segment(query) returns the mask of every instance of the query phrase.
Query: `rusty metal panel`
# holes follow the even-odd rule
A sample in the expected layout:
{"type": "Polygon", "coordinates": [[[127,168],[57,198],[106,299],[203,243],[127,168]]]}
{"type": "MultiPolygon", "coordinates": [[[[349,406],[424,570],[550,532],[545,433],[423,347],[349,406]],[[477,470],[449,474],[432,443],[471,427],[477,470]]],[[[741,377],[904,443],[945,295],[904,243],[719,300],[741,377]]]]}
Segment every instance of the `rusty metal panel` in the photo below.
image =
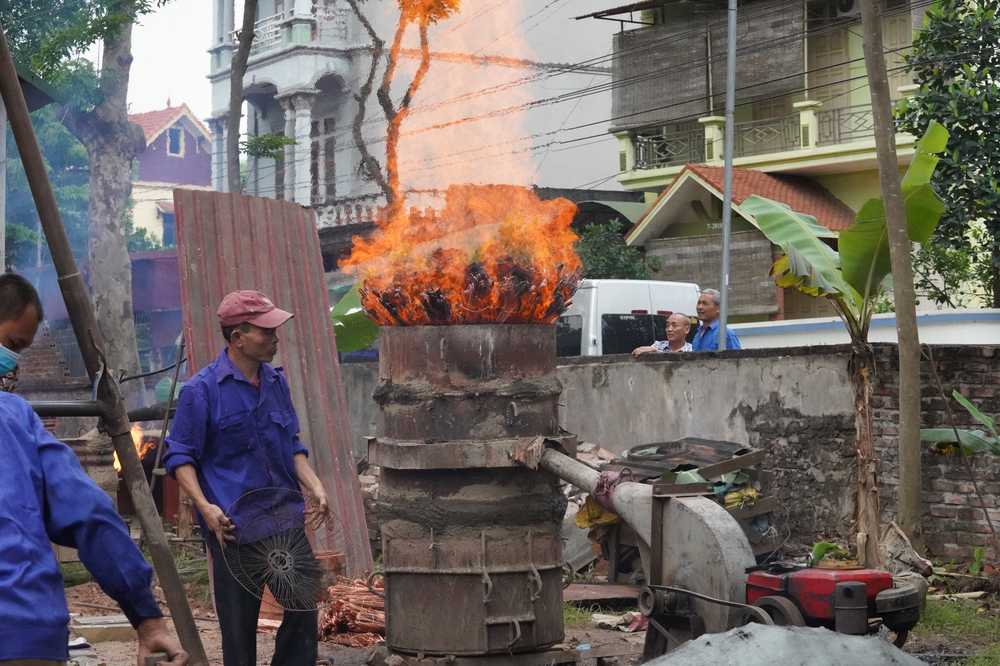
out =
{"type": "Polygon", "coordinates": [[[314,212],[295,203],[243,195],[176,189],[174,195],[179,253],[182,304],[189,366],[193,373],[217,357],[224,345],[215,311],[225,294],[240,289],[257,289],[268,295],[278,306],[296,315],[280,329],[281,344],[274,364],[284,367],[301,427],[300,438],[309,449],[311,465],[327,489],[335,512],[345,525],[352,576],[373,568],[360,488],[353,459],[346,406],[338,362],[314,212]]]}

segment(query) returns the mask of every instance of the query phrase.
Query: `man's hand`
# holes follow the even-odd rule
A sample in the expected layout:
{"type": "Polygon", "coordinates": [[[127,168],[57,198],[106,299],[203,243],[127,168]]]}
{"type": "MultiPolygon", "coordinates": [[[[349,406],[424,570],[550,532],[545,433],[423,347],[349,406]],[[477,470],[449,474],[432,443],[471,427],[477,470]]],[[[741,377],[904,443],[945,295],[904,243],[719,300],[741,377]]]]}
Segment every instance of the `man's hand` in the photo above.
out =
{"type": "Polygon", "coordinates": [[[307,499],[307,501],[304,513],[312,528],[316,529],[320,527],[325,519],[330,515],[329,499],[322,487],[314,488],[311,499],[307,499]]]}
{"type": "Polygon", "coordinates": [[[641,355],[647,353],[660,353],[655,347],[649,346],[643,346],[635,349],[632,353],[633,357],[637,358],[641,355]]]}
{"type": "Polygon", "coordinates": [[[225,542],[234,541],[236,537],[230,533],[236,528],[220,507],[207,502],[203,507],[199,507],[199,511],[204,519],[208,527],[216,536],[221,546],[225,546],[225,542]]]}
{"type": "Polygon", "coordinates": [[[182,648],[179,642],[167,631],[164,619],[160,618],[146,618],[137,628],[139,642],[138,657],[137,662],[139,666],[144,666],[146,657],[155,652],[166,652],[170,658],[170,662],[164,662],[164,666],[187,666],[189,656],[182,648]]]}

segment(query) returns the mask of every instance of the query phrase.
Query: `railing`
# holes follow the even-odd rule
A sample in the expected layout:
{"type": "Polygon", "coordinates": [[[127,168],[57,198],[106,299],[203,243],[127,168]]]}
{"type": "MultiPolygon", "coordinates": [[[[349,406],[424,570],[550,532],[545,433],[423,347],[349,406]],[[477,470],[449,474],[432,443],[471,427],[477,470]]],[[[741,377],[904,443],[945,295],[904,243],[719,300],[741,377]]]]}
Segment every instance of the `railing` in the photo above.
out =
{"type": "Polygon", "coordinates": [[[316,20],[315,34],[314,39],[321,42],[345,44],[348,38],[348,16],[351,9],[345,2],[339,0],[335,3],[322,5],[314,4],[313,13],[316,20]]]}
{"type": "Polygon", "coordinates": [[[793,150],[801,148],[801,132],[799,114],[772,119],[757,120],[735,124],[734,133],[734,158],[793,150]]]}
{"type": "MultiPolygon", "coordinates": [[[[280,13],[258,20],[254,26],[254,38],[250,52],[250,56],[256,55],[279,48],[281,44],[281,29],[280,25],[283,17],[280,13]]],[[[233,37],[234,43],[238,43],[239,38],[238,31],[233,31],[233,37]]]]}
{"type": "Polygon", "coordinates": [[[818,128],[818,145],[822,146],[846,143],[874,136],[874,124],[871,105],[863,105],[826,110],[822,109],[816,112],[816,120],[818,128]]]}
{"type": "Polygon", "coordinates": [[[691,129],[679,132],[638,136],[634,138],[633,143],[635,151],[635,169],[648,169],[692,162],[696,163],[705,161],[705,134],[702,127],[691,129]]]}

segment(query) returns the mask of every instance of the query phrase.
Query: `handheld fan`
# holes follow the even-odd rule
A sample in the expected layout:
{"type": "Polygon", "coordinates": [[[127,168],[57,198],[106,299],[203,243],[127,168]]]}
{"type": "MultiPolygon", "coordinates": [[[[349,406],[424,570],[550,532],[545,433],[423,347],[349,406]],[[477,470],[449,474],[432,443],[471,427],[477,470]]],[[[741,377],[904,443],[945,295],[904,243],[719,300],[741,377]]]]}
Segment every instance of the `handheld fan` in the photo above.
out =
{"type": "Polygon", "coordinates": [[[236,540],[228,542],[222,550],[227,567],[244,588],[267,604],[280,606],[284,611],[310,611],[332,602],[327,591],[336,584],[338,577],[348,575],[348,537],[343,523],[331,510],[320,516],[315,498],[302,492],[279,488],[265,488],[248,492],[237,499],[226,513],[235,527],[233,534],[236,540]]]}

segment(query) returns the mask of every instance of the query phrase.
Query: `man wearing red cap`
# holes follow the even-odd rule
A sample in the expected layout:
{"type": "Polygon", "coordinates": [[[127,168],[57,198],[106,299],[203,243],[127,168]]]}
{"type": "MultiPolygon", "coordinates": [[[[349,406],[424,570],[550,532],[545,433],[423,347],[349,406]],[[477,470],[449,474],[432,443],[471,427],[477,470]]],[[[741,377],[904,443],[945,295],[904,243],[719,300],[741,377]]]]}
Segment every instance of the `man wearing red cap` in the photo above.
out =
{"type": "MultiPolygon", "coordinates": [[[[307,462],[307,450],[298,439],[299,425],[287,382],[279,369],[269,366],[278,349],[277,329],[294,315],[278,308],[260,291],[238,291],[225,296],[218,310],[222,331],[227,344],[219,357],[192,377],[182,388],[163,461],[167,470],[192,498],[212,559],[213,587],[222,636],[223,666],[256,666],[256,629],[262,590],[248,590],[233,574],[225,559],[237,557],[246,538],[244,530],[256,529],[257,517],[240,511],[237,499],[251,491],[274,488],[298,492],[300,485],[316,500],[308,509],[299,501],[277,507],[303,519],[293,529],[304,529],[304,514],[321,517],[329,510],[327,494],[307,462]]],[[[315,666],[317,659],[317,610],[286,612],[276,637],[273,664],[283,666],[315,666]]],[[[310,550],[306,569],[318,570],[310,550]]]]}

